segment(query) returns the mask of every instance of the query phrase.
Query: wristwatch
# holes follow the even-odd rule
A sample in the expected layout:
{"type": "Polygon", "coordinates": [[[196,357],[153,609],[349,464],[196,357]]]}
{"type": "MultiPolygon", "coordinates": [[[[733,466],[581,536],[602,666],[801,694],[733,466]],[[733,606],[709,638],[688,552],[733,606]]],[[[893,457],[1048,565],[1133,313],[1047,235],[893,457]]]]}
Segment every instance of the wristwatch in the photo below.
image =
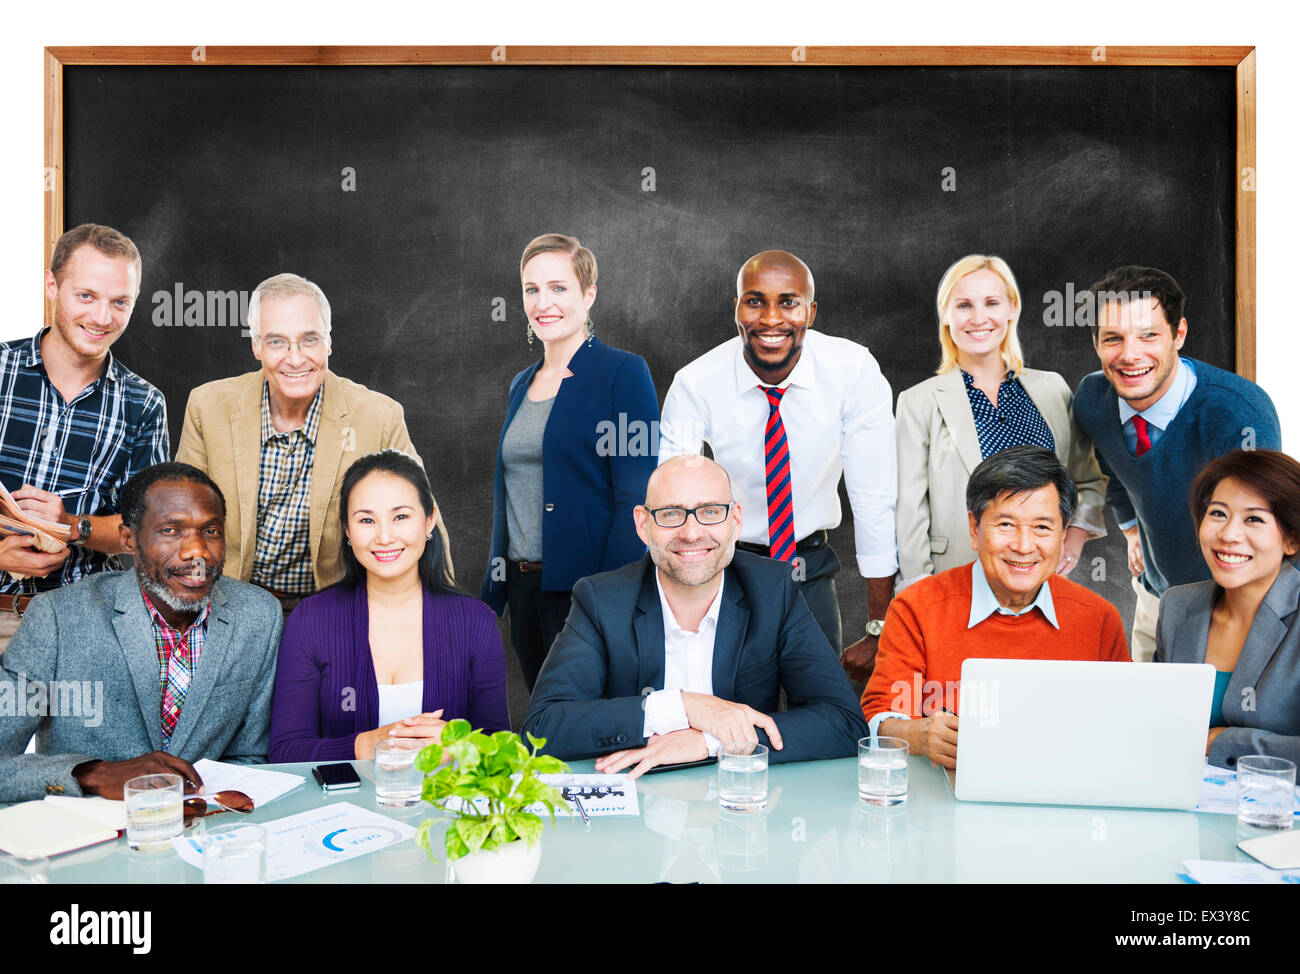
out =
{"type": "Polygon", "coordinates": [[[89,517],[80,515],[77,519],[77,534],[69,539],[69,543],[74,544],[82,545],[90,538],[92,531],[92,525],[89,517]]]}
{"type": "Polygon", "coordinates": [[[866,634],[870,636],[878,637],[883,630],[884,624],[884,620],[870,620],[866,626],[866,634]]]}

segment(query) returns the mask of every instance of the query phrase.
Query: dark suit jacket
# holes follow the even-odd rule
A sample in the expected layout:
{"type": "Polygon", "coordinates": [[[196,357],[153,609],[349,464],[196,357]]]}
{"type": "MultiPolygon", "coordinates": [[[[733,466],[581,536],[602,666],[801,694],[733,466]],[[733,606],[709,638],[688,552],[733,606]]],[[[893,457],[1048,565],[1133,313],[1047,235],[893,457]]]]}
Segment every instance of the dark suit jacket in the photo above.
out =
{"type": "MultiPolygon", "coordinates": [[[[88,760],[122,761],[162,748],[160,668],[151,621],[135,571],[96,575],[37,597],[31,603],[18,630],[0,660],[0,803],[42,798],[46,794],[81,795],[71,771],[88,760]],[[29,700],[34,685],[49,690],[51,704],[17,713],[12,705],[16,689],[26,689],[29,700]],[[22,753],[33,732],[37,741],[36,754],[22,753]],[[61,703],[53,704],[56,686],[61,703]]],[[[224,576],[213,587],[205,644],[167,751],[191,762],[204,758],[237,763],[264,763],[267,757],[270,708],[282,619],[279,603],[265,590],[224,576]]]]}
{"type": "MultiPolygon", "coordinates": [[[[1238,757],[1253,754],[1272,755],[1300,762],[1300,570],[1286,561],[1257,612],[1224,696],[1222,709],[1226,727],[1216,738],[1209,753],[1210,764],[1234,769],[1238,757]]],[[[1204,663],[1211,613],[1220,588],[1212,581],[1170,587],[1161,599],[1154,662],[1204,663]]]]}
{"type": "MultiPolygon", "coordinates": [[[[579,578],[626,564],[644,555],[645,547],[636,533],[631,509],[644,501],[646,484],[657,463],[659,408],[648,366],[640,356],[608,347],[595,338],[581,346],[568,365],[573,375],[560,385],[543,437],[543,471],[544,489],[542,590],[568,591],[579,578]]],[[[507,599],[504,571],[493,572],[497,558],[508,558],[506,496],[501,444],[541,361],[514,377],[496,454],[491,551],[479,597],[502,615],[507,599]]]]}
{"type": "MultiPolygon", "coordinates": [[[[714,695],[772,715],[781,731],[783,749],[769,752],[772,763],[855,755],[857,741],[869,733],[853,691],[830,645],[810,613],[787,565],[738,550],[726,573],[714,648],[712,678],[714,695]],[[789,711],[777,713],[780,688],[786,691],[789,711]]],[[[566,760],[643,746],[643,693],[664,688],[665,641],[663,616],[649,554],[633,564],[577,582],[566,626],[554,642],[538,680],[523,729],[549,741],[545,750],[566,760]]],[[[759,741],[768,744],[765,733],[759,730],[759,741]]]]}

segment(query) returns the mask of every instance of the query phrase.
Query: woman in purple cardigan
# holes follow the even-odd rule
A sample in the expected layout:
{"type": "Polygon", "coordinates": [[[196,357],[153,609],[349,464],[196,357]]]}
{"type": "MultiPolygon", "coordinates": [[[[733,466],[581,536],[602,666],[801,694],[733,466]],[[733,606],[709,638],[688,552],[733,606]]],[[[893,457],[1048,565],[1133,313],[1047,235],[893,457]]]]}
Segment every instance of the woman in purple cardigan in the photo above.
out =
{"type": "Polygon", "coordinates": [[[342,554],[347,576],[340,582],[302,601],[288,618],[280,646],[270,724],[270,761],[372,760],[376,742],[389,736],[437,742],[446,721],[461,716],[488,733],[509,728],[503,648],[491,608],[455,588],[447,534],[420,463],[394,449],[362,456],[346,472],[341,489],[340,515],[344,531],[342,554]]]}

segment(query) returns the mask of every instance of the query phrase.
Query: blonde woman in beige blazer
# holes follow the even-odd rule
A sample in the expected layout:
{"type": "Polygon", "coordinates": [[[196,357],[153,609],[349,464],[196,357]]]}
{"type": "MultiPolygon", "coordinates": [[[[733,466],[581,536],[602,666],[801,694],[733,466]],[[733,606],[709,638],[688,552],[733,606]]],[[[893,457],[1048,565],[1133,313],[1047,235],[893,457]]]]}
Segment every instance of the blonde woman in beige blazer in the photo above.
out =
{"type": "Polygon", "coordinates": [[[1011,384],[1018,383],[1050,433],[1056,455],[1071,473],[1079,490],[1079,507],[1069,525],[1058,573],[1067,574],[1077,564],[1084,541],[1105,535],[1103,508],[1107,478],[1102,474],[1089,441],[1077,429],[1070,414],[1071,391],[1060,374],[1025,369],[1015,326],[1021,307],[1019,292],[1009,267],[998,256],[970,255],[954,263],[945,274],[936,297],[943,359],[937,375],[901,393],[897,402],[896,429],[899,482],[896,522],[900,570],[898,586],[974,561],[965,497],[967,481],[984,456],[964,372],[994,407],[1006,403],[1001,397],[1019,396],[1011,384]]]}

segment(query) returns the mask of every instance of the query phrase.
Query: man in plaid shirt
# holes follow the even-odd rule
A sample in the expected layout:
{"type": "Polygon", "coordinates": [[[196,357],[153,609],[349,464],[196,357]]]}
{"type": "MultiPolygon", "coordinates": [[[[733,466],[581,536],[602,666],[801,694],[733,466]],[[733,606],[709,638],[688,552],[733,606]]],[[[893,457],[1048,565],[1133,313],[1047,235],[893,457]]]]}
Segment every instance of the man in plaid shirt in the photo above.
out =
{"type": "Polygon", "coordinates": [[[66,232],[56,244],[46,276],[46,295],[54,304],[54,325],[31,338],[0,344],[0,478],[26,513],[70,526],[71,546],[57,553],[43,553],[32,546],[27,535],[0,535],[0,653],[7,644],[34,593],[62,587],[90,574],[118,568],[114,555],[122,551],[119,535],[118,490],[137,471],[169,457],[165,404],[160,392],[114,359],[109,349],[126,328],[141,286],[141,259],[134,242],[113,228],[87,223],[66,232]]]}

